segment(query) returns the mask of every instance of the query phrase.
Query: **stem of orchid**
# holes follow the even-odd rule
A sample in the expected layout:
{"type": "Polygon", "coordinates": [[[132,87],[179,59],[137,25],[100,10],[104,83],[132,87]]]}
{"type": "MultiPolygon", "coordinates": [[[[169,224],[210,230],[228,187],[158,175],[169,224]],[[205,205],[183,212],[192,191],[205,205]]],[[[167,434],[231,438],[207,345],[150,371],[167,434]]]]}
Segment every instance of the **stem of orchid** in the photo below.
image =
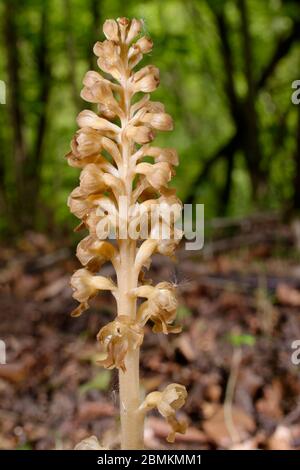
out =
{"type": "MultiPolygon", "coordinates": [[[[121,448],[127,450],[140,449],[144,449],[144,418],[138,410],[140,405],[139,359],[139,347],[134,350],[129,346],[125,361],[125,371],[119,370],[119,389],[121,432],[121,448]]],[[[120,258],[120,267],[117,272],[118,284],[118,315],[124,315],[134,319],[136,318],[136,299],[129,294],[131,290],[137,287],[138,279],[133,267],[135,262],[136,252],[136,241],[129,238],[129,234],[127,232],[127,239],[118,239],[120,258]]],[[[124,135],[121,147],[122,153],[122,167],[123,179],[128,206],[132,203],[132,178],[131,167],[132,145],[124,135]]],[[[130,119],[130,113],[131,97],[127,87],[127,48],[125,48],[122,55],[124,66],[123,88],[124,92],[123,99],[121,105],[124,112],[124,119],[121,127],[125,129],[130,119]]]]}
{"type": "MultiPolygon", "coordinates": [[[[130,450],[135,449],[143,449],[144,445],[143,440],[144,417],[138,410],[140,403],[139,363],[139,348],[134,350],[129,348],[125,360],[126,371],[119,370],[119,377],[120,410],[121,424],[121,448],[130,450]]],[[[132,268],[135,257],[136,245],[135,241],[127,240],[119,240],[120,254],[120,266],[117,273],[118,279],[118,315],[125,315],[135,319],[136,313],[136,298],[129,295],[130,289],[137,287],[137,279],[132,268]]]]}

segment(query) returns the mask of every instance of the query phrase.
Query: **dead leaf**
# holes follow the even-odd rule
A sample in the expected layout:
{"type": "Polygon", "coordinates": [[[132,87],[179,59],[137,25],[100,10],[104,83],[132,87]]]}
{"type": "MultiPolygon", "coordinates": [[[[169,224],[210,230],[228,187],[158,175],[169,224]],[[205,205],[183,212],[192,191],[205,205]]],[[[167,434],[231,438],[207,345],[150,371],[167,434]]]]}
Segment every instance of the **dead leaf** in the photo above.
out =
{"type": "Polygon", "coordinates": [[[274,378],[272,384],[265,386],[264,391],[264,397],[260,399],[256,402],[256,408],[258,412],[263,414],[269,418],[277,420],[281,418],[283,413],[282,414],[281,404],[283,396],[283,392],[282,385],[280,381],[274,378]]]}
{"type": "MultiPolygon", "coordinates": [[[[207,442],[207,438],[203,432],[192,426],[188,426],[187,430],[186,430],[185,434],[176,434],[176,442],[197,443],[202,443],[207,442]]],[[[163,420],[159,418],[153,417],[149,417],[146,422],[146,426],[152,429],[155,435],[159,438],[164,439],[168,436],[170,429],[169,425],[163,420]]]]}
{"type": "MultiPolygon", "coordinates": [[[[231,443],[231,438],[228,431],[225,421],[224,416],[224,406],[219,405],[217,410],[212,417],[205,421],[204,420],[203,427],[205,432],[210,439],[222,447],[228,447],[231,443]]],[[[249,436],[250,433],[254,432],[256,426],[254,421],[252,417],[244,412],[243,410],[233,405],[232,410],[232,416],[234,425],[241,438],[241,441],[246,440],[249,436]]]]}
{"type": "Polygon", "coordinates": [[[95,437],[94,435],[87,438],[86,438],[80,442],[75,446],[74,450],[108,450],[101,446],[96,436],[95,437]]]}
{"type": "Polygon", "coordinates": [[[193,362],[196,358],[196,354],[192,344],[190,336],[188,334],[182,333],[176,340],[176,345],[177,347],[183,355],[189,362],[193,362]]]}
{"type": "Polygon", "coordinates": [[[30,371],[35,363],[36,362],[34,358],[31,354],[28,354],[23,357],[22,361],[15,363],[11,363],[3,365],[0,365],[0,378],[16,384],[20,383],[25,381],[28,376],[30,371]]]}
{"type": "Polygon", "coordinates": [[[280,283],[277,287],[276,291],[276,295],[278,300],[281,304],[288,305],[294,307],[299,307],[300,305],[300,291],[286,284],[280,283]]]}
{"type": "Polygon", "coordinates": [[[291,450],[292,448],[292,440],[293,438],[291,430],[287,427],[283,425],[279,425],[276,429],[275,431],[268,440],[267,444],[267,448],[270,450],[291,450]]]}
{"type": "Polygon", "coordinates": [[[86,421],[93,420],[100,417],[109,417],[114,416],[116,410],[112,404],[104,402],[84,402],[79,406],[78,415],[78,419],[81,421],[86,421]]]}

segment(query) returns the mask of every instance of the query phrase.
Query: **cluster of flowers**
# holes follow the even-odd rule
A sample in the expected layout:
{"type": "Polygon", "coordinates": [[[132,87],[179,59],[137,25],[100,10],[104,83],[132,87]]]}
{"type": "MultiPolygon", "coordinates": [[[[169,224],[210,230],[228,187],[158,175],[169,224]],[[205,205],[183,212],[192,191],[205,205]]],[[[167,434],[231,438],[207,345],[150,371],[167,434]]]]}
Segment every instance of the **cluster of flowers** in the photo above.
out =
{"type": "MultiPolygon", "coordinates": [[[[149,93],[154,91],[159,83],[159,70],[150,64],[134,72],[134,68],[152,48],[152,41],[147,37],[140,35],[143,25],[142,21],[122,19],[105,21],[103,30],[107,40],[95,43],[94,52],[98,58],[98,65],[104,75],[89,70],[84,78],[81,98],[97,105],[96,112],[87,109],[79,113],[77,120],[79,127],[71,143],[71,152],[66,156],[70,165],[81,169],[80,184],[72,191],[68,202],[71,212],[82,221],[76,229],[88,229],[88,234],[77,246],[77,256],[83,267],[73,274],[71,281],[75,299],[80,303],[72,314],[79,317],[89,306],[89,300],[102,290],[109,290],[117,300],[119,295],[119,287],[113,280],[97,274],[104,263],[110,261],[117,273],[120,268],[120,256],[118,242],[118,231],[122,228],[114,225],[123,218],[114,216],[120,211],[119,198],[128,197],[128,214],[132,205],[142,205],[144,214],[152,204],[181,204],[173,190],[167,187],[178,161],[175,149],[154,147],[150,144],[157,131],[172,130],[173,122],[161,103],[151,101],[149,93]],[[113,227],[117,235],[115,244],[104,240],[113,227]]],[[[139,348],[143,341],[144,327],[147,321],[152,321],[154,332],[167,334],[181,329],[172,325],[176,315],[177,302],[174,285],[164,281],[155,286],[144,280],[142,270],[149,267],[152,254],[158,253],[172,257],[182,234],[174,226],[176,214],[172,221],[162,216],[147,231],[147,238],[138,242],[134,265],[127,268],[134,271],[139,282],[128,294],[133,299],[143,298],[147,299],[138,308],[136,317],[132,318],[119,312],[115,320],[109,323],[100,330],[98,339],[107,354],[102,363],[105,367],[126,370],[125,359],[128,350],[139,348]],[[167,223],[172,236],[167,239],[161,236],[162,230],[167,223]]],[[[170,423],[172,430],[168,438],[172,442],[176,432],[184,432],[185,426],[176,419],[175,413],[184,403],[186,396],[185,387],[172,383],[162,392],[154,392],[148,395],[140,407],[141,414],[156,406],[159,411],[170,423]]],[[[134,210],[126,223],[136,216],[134,210]]]]}

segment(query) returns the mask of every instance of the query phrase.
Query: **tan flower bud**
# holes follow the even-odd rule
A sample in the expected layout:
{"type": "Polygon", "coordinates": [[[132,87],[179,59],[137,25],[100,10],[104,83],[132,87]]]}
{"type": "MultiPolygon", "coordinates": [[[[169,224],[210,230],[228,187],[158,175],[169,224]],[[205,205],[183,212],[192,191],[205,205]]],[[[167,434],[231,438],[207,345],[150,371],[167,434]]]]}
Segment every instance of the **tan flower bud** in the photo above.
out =
{"type": "Polygon", "coordinates": [[[157,247],[158,242],[156,241],[158,240],[148,239],[143,242],[139,248],[135,260],[135,268],[138,273],[142,268],[145,265],[152,255],[157,247]]]}
{"type": "Polygon", "coordinates": [[[113,159],[117,164],[118,166],[120,165],[122,161],[120,152],[118,147],[114,141],[106,137],[103,137],[102,141],[103,149],[110,154],[113,159]]]}
{"type": "Polygon", "coordinates": [[[121,78],[121,74],[122,66],[120,58],[120,47],[112,41],[107,40],[102,42],[97,42],[94,46],[94,51],[95,55],[99,57],[97,63],[100,69],[109,74],[113,76],[115,79],[120,80],[121,78]]]}
{"type": "Polygon", "coordinates": [[[173,129],[173,121],[170,115],[165,113],[150,113],[150,112],[145,114],[141,120],[143,122],[149,124],[155,129],[157,129],[163,131],[168,131],[173,129]]]}
{"type": "Polygon", "coordinates": [[[132,138],[136,143],[140,144],[144,144],[149,142],[153,140],[155,136],[154,132],[153,131],[150,127],[146,126],[128,126],[125,131],[125,134],[127,138],[132,138]]]}
{"type": "Polygon", "coordinates": [[[129,25],[130,25],[130,21],[129,19],[125,17],[120,17],[122,18],[118,18],[117,21],[119,27],[121,42],[124,43],[126,42],[126,37],[129,25]]]}
{"type": "Polygon", "coordinates": [[[144,105],[144,109],[149,112],[152,113],[164,113],[165,111],[165,106],[160,102],[149,101],[144,105]]]}
{"type": "Polygon", "coordinates": [[[95,71],[88,71],[85,75],[83,79],[83,85],[84,85],[89,88],[93,87],[95,84],[102,81],[102,82],[106,82],[108,81],[97,72],[95,71]]]}
{"type": "Polygon", "coordinates": [[[84,198],[82,194],[81,189],[80,187],[76,187],[71,193],[68,199],[68,205],[70,209],[71,212],[77,217],[81,219],[86,216],[89,211],[91,210],[94,205],[94,200],[89,198],[84,198]]]}
{"type": "Polygon", "coordinates": [[[161,162],[165,162],[169,163],[174,166],[177,166],[179,162],[178,159],[178,155],[176,150],[171,148],[150,147],[146,154],[153,157],[156,163],[161,162]]]}
{"type": "Polygon", "coordinates": [[[101,131],[111,131],[117,133],[121,130],[120,129],[119,127],[111,123],[105,119],[99,117],[97,114],[90,110],[84,110],[79,113],[79,114],[77,118],[77,122],[79,126],[79,127],[83,128],[86,127],[90,127],[93,129],[101,131]]]}
{"type": "Polygon", "coordinates": [[[74,141],[74,146],[76,146],[75,152],[77,156],[79,155],[85,158],[86,157],[94,155],[99,155],[101,151],[102,147],[102,140],[101,136],[98,131],[91,128],[86,127],[81,129],[77,131],[74,141]]]}
{"type": "Polygon", "coordinates": [[[144,54],[148,53],[152,50],[153,46],[153,42],[149,37],[143,36],[135,43],[135,47],[137,47],[140,51],[140,52],[144,54]]]}
{"type": "Polygon", "coordinates": [[[166,148],[154,147],[147,145],[143,145],[133,156],[133,160],[137,161],[145,157],[153,157],[155,163],[164,162],[170,163],[171,165],[176,166],[178,165],[178,155],[176,150],[172,148],[166,148]]]}
{"type": "Polygon", "coordinates": [[[107,356],[105,359],[98,362],[103,366],[110,369],[116,367],[124,371],[126,370],[125,359],[126,354],[129,349],[134,350],[142,344],[143,338],[143,330],[141,326],[130,318],[126,316],[119,315],[114,321],[109,323],[100,330],[97,337],[100,343],[104,345],[107,356]]]}
{"type": "Polygon", "coordinates": [[[162,162],[154,164],[153,165],[149,163],[144,162],[137,165],[135,170],[137,174],[141,174],[145,175],[148,181],[152,187],[158,190],[162,187],[167,185],[171,178],[172,174],[170,165],[166,162],[162,162]]]}
{"type": "Polygon", "coordinates": [[[69,165],[75,167],[82,167],[89,163],[98,161],[102,147],[102,136],[98,133],[100,132],[90,128],[83,128],[77,131],[71,142],[71,151],[66,156],[68,160],[69,165]]]}
{"type": "Polygon", "coordinates": [[[142,20],[132,19],[129,26],[126,39],[126,43],[129,44],[131,43],[140,32],[142,28],[143,24],[142,20]]]}
{"type": "Polygon", "coordinates": [[[140,410],[144,413],[156,407],[159,412],[167,421],[172,428],[167,438],[167,442],[174,442],[176,432],[184,434],[186,430],[187,425],[184,421],[179,421],[176,417],[176,413],[185,403],[187,396],[186,388],[182,385],[174,383],[168,385],[163,392],[152,392],[147,395],[146,398],[140,407],[140,410]]]}
{"type": "Polygon", "coordinates": [[[111,103],[116,106],[116,103],[114,99],[112,91],[108,83],[104,81],[99,81],[89,87],[85,86],[81,92],[80,95],[84,100],[93,103],[111,103]]]}
{"type": "Polygon", "coordinates": [[[99,166],[99,165],[93,163],[87,164],[80,174],[80,188],[82,196],[87,196],[91,194],[101,193],[107,188],[107,184],[105,182],[105,175],[99,166]]]}
{"type": "Polygon", "coordinates": [[[117,22],[115,20],[109,19],[104,22],[103,28],[103,32],[105,36],[107,39],[112,41],[117,42],[119,41],[119,30],[117,22]]]}
{"type": "Polygon", "coordinates": [[[87,269],[83,268],[76,271],[73,275],[71,279],[71,286],[74,290],[73,297],[80,302],[86,302],[92,297],[96,295],[98,291],[103,290],[108,290],[113,291],[116,287],[113,282],[109,279],[105,277],[101,276],[93,276],[87,269]]]}
{"type": "Polygon", "coordinates": [[[150,65],[144,67],[140,70],[134,74],[131,80],[131,86],[134,93],[140,92],[148,93],[154,91],[158,87],[159,83],[159,70],[155,67],[150,65]]]}

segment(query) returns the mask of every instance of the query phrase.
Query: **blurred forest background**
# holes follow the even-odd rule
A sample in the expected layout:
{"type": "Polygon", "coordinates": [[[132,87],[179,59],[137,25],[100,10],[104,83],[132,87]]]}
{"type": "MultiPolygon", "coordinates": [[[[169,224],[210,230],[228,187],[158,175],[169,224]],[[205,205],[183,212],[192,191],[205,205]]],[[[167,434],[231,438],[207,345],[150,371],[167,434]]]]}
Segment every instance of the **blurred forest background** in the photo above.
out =
{"type": "MultiPolygon", "coordinates": [[[[73,229],[77,223],[67,208],[67,196],[77,184],[78,172],[67,165],[65,156],[76,127],[76,114],[88,105],[79,97],[83,76],[88,69],[98,69],[91,49],[96,40],[102,40],[102,24],[105,19],[125,16],[144,18],[146,31],[154,41],[154,51],[144,60],[161,68],[161,84],[153,97],[163,102],[175,121],[175,131],[158,138],[161,145],[177,147],[180,157],[180,165],[173,183],[183,201],[205,204],[205,246],[199,253],[178,249],[178,264],[155,257],[149,276],[156,282],[167,280],[178,283],[179,299],[178,320],[184,326],[181,335],[155,335],[148,331],[141,355],[141,373],[143,392],[149,392],[175,381],[186,385],[189,395],[183,413],[189,424],[188,434],[178,436],[174,447],[185,449],[300,449],[300,395],[299,364],[292,357],[294,340],[300,340],[300,227],[298,215],[300,208],[300,106],[292,102],[293,82],[300,79],[300,2],[295,0],[81,0],[0,0],[0,78],[7,86],[6,104],[0,104],[0,338],[6,342],[8,364],[0,366],[0,449],[69,449],[88,435],[95,434],[103,444],[115,449],[119,446],[117,373],[99,368],[97,361],[101,355],[95,340],[98,329],[114,317],[115,307],[110,296],[97,297],[88,313],[77,320],[68,316],[75,306],[69,284],[70,276],[79,265],[75,257],[76,238],[73,229]]],[[[147,420],[145,437],[149,449],[167,448],[165,422],[155,414],[147,420]]],[[[112,275],[111,268],[104,266],[103,275],[112,275]]]]}
{"type": "Polygon", "coordinates": [[[292,82],[300,77],[300,4],[295,0],[197,0],[132,1],[78,0],[26,0],[0,0],[1,31],[0,54],[0,78],[7,83],[7,105],[1,105],[0,122],[0,208],[5,217],[1,217],[1,233],[21,233],[26,229],[45,230],[59,234],[74,223],[66,206],[67,196],[76,183],[77,176],[63,158],[69,148],[69,142],[76,127],[75,117],[86,105],[79,96],[83,75],[89,69],[97,69],[91,47],[101,36],[101,26],[105,18],[124,16],[145,18],[145,29],[154,40],[155,47],[147,61],[156,64],[161,69],[161,85],[155,96],[162,101],[175,120],[176,132],[160,138],[162,143],[178,148],[182,160],[174,183],[184,201],[205,203],[206,219],[218,215],[244,215],[259,210],[300,209],[300,180],[299,107],[291,103],[292,82]]]}

